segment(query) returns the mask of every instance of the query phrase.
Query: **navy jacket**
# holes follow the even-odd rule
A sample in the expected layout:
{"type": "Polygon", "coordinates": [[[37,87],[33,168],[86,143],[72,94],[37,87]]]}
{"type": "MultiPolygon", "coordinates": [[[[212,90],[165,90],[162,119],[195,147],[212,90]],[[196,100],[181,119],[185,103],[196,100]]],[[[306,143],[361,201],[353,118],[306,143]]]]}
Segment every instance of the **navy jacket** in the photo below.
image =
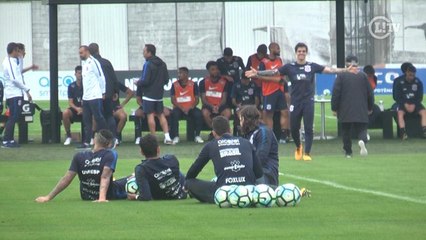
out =
{"type": "Polygon", "coordinates": [[[169,76],[166,63],[157,56],[152,57],[147,59],[145,63],[142,71],[142,75],[140,79],[136,84],[142,88],[143,96],[152,99],[158,100],[162,100],[164,92],[164,86],[169,82],[169,76]]]}

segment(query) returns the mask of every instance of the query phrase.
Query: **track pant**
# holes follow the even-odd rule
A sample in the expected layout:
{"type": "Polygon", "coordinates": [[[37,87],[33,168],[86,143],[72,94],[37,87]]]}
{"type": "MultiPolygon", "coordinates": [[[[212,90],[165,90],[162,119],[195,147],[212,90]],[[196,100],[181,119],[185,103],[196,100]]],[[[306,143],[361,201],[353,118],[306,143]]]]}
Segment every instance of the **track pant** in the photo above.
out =
{"type": "Polygon", "coordinates": [[[300,131],[302,117],[303,118],[305,135],[305,153],[310,154],[313,141],[313,132],[314,110],[314,100],[310,100],[302,103],[294,104],[290,106],[290,126],[292,137],[297,148],[300,146],[300,135],[299,131],[300,131]]]}
{"type": "Polygon", "coordinates": [[[103,103],[102,99],[94,99],[92,100],[83,100],[83,118],[85,130],[85,138],[83,142],[84,143],[89,143],[92,135],[92,116],[95,120],[97,129],[95,130],[98,131],[102,129],[108,129],[107,126],[103,113],[103,103]]]}
{"type": "Polygon", "coordinates": [[[14,140],[14,133],[15,125],[19,120],[21,116],[22,111],[23,97],[14,97],[6,100],[6,102],[10,112],[10,114],[6,123],[5,127],[5,131],[3,141],[10,141],[14,140]]]}
{"type": "MultiPolygon", "coordinates": [[[[188,117],[186,118],[191,118],[195,128],[195,136],[199,136],[201,131],[202,123],[203,120],[201,110],[197,108],[194,108],[189,111],[187,115],[185,115],[181,109],[177,108],[173,108],[172,112],[171,113],[171,128],[170,132],[171,138],[178,137],[179,137],[179,120],[184,116],[188,117]]],[[[187,139],[188,141],[191,139],[187,139]]]]}
{"type": "Polygon", "coordinates": [[[217,188],[216,183],[217,182],[213,182],[196,179],[187,179],[185,184],[185,188],[189,191],[189,194],[196,199],[201,202],[210,203],[214,203],[214,194],[217,188]]]}
{"type": "Polygon", "coordinates": [[[346,154],[352,154],[352,131],[354,131],[357,136],[359,140],[363,140],[365,144],[366,142],[367,144],[367,129],[368,123],[347,122],[343,122],[345,123],[341,123],[342,128],[342,132],[343,148],[346,154]]]}
{"type": "Polygon", "coordinates": [[[114,137],[116,136],[116,129],[117,131],[116,123],[115,119],[113,115],[113,100],[110,98],[105,98],[103,101],[103,114],[107,125],[107,129],[111,131],[112,132],[114,137]]]}

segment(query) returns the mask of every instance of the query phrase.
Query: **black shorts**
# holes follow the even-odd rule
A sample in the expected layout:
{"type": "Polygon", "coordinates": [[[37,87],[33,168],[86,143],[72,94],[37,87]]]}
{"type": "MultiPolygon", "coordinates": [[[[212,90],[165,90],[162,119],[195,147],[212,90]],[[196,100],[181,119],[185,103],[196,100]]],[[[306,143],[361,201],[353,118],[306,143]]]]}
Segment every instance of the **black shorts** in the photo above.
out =
{"type": "Polygon", "coordinates": [[[142,104],[142,108],[144,112],[144,113],[149,114],[154,113],[159,114],[163,113],[164,108],[163,103],[163,101],[155,101],[143,100],[142,104]]]}
{"type": "Polygon", "coordinates": [[[263,99],[263,110],[265,111],[272,112],[279,111],[287,109],[287,105],[285,96],[284,92],[278,90],[273,93],[267,96],[264,96],[263,99]]]}
{"type": "MultiPolygon", "coordinates": [[[[221,105],[218,110],[219,113],[217,114],[214,115],[220,115],[225,109],[229,108],[227,104],[223,105],[221,105]]],[[[204,105],[203,104],[202,109],[206,109],[209,110],[213,115],[212,111],[212,108],[210,106],[204,105]]]]}
{"type": "Polygon", "coordinates": [[[420,111],[425,109],[425,108],[421,103],[417,103],[416,105],[415,103],[415,107],[414,112],[411,113],[407,112],[407,111],[404,104],[402,104],[398,105],[397,110],[400,111],[404,111],[405,113],[412,114],[419,114],[420,111]]]}
{"type": "Polygon", "coordinates": [[[72,116],[70,120],[72,122],[70,123],[78,122],[82,122],[82,114],[78,115],[76,110],[70,107],[71,108],[67,108],[72,112],[72,116]]]}

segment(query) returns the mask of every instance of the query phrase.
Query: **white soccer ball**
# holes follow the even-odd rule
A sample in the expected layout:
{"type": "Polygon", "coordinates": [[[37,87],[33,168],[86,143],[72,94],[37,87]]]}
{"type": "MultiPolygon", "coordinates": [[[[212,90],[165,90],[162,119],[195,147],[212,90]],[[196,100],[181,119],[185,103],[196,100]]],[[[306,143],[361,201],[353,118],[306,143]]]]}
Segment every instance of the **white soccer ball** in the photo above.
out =
{"type": "Polygon", "coordinates": [[[244,186],[240,185],[235,188],[229,193],[228,200],[231,205],[235,207],[243,208],[247,207],[251,205],[251,201],[252,195],[250,190],[244,186]]]}
{"type": "Polygon", "coordinates": [[[326,96],[327,96],[331,95],[331,91],[328,89],[324,89],[323,91],[323,95],[326,96]]]}
{"type": "Polygon", "coordinates": [[[301,198],[301,191],[295,184],[289,183],[280,186],[275,190],[276,196],[276,204],[281,207],[295,206],[300,202],[301,198]]]}
{"type": "Polygon", "coordinates": [[[253,203],[258,207],[270,207],[274,205],[275,201],[275,192],[272,188],[265,184],[260,184],[255,187],[252,198],[253,198],[253,203]]]}
{"type": "Polygon", "coordinates": [[[126,183],[125,188],[126,192],[132,194],[136,194],[138,191],[138,186],[136,182],[136,178],[134,177],[132,177],[128,179],[126,183]]]}
{"type": "Polygon", "coordinates": [[[230,193],[233,191],[234,187],[232,186],[225,185],[220,187],[216,190],[216,191],[214,195],[214,200],[215,204],[219,206],[221,208],[225,208],[232,207],[232,206],[228,199],[230,193]]]}

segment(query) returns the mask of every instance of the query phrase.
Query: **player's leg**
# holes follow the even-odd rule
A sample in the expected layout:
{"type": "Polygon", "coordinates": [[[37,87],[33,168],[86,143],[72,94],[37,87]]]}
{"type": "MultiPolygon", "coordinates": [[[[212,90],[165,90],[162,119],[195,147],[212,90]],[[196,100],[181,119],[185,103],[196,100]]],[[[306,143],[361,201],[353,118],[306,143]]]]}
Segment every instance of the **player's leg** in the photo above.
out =
{"type": "Polygon", "coordinates": [[[138,145],[140,141],[141,135],[142,137],[142,133],[141,122],[144,117],[145,119],[145,114],[142,108],[143,107],[139,107],[135,112],[135,118],[136,116],[135,123],[135,144],[138,145]]]}
{"type": "Polygon", "coordinates": [[[360,155],[365,156],[369,153],[368,152],[366,147],[367,141],[368,143],[367,135],[367,131],[368,123],[355,123],[353,124],[355,132],[357,135],[359,142],[358,140],[358,144],[360,148],[360,155]]]}
{"type": "Polygon", "coordinates": [[[93,115],[93,117],[96,123],[96,130],[98,131],[102,129],[109,129],[107,125],[106,121],[104,117],[103,107],[103,103],[102,99],[95,99],[90,101],[91,104],[89,104],[91,108],[91,111],[93,115]]]}
{"type": "Polygon", "coordinates": [[[114,137],[116,137],[116,123],[113,113],[114,115],[114,110],[113,108],[114,104],[112,99],[110,98],[105,98],[103,101],[103,112],[104,118],[106,122],[107,129],[111,131],[112,132],[114,137]]]}
{"type": "Polygon", "coordinates": [[[146,100],[144,100],[143,103],[142,102],[144,112],[146,115],[148,126],[150,133],[150,134],[155,135],[156,131],[155,114],[155,108],[154,110],[155,105],[154,102],[146,100]]]}
{"type": "Polygon", "coordinates": [[[212,116],[211,118],[212,113],[211,109],[207,108],[208,107],[203,106],[202,111],[202,115],[204,120],[206,124],[209,128],[212,128],[212,116]]]}
{"type": "Polygon", "coordinates": [[[273,129],[273,117],[275,109],[275,103],[273,94],[271,94],[271,95],[263,97],[263,112],[262,117],[265,124],[271,129],[273,129]]]}
{"type": "Polygon", "coordinates": [[[3,147],[19,147],[19,145],[15,142],[14,137],[15,124],[19,119],[21,115],[22,110],[23,98],[21,97],[15,97],[6,100],[8,108],[9,108],[9,116],[5,126],[5,132],[3,140],[3,147]]]}
{"type": "Polygon", "coordinates": [[[220,114],[221,115],[227,119],[229,120],[231,117],[232,113],[231,109],[226,106],[222,106],[220,107],[219,107],[218,111],[220,114]]]}
{"type": "Polygon", "coordinates": [[[404,105],[400,105],[399,107],[398,105],[397,112],[398,124],[401,135],[401,138],[404,140],[408,138],[407,133],[406,135],[405,125],[405,121],[404,117],[406,113],[406,111],[404,105]]]}
{"type": "Polygon", "coordinates": [[[198,143],[203,143],[204,141],[201,137],[200,135],[201,131],[203,118],[201,110],[196,107],[189,111],[189,118],[190,116],[193,120],[195,127],[195,137],[194,141],[198,143]]]}
{"type": "Polygon", "coordinates": [[[118,179],[112,182],[112,196],[110,196],[110,198],[116,200],[123,199],[127,199],[127,193],[125,189],[125,186],[127,182],[128,178],[129,177],[123,177],[125,178],[118,179]]]}
{"type": "Polygon", "coordinates": [[[116,126],[117,137],[120,142],[122,141],[122,129],[123,131],[125,124],[126,126],[127,118],[127,114],[123,108],[120,108],[115,111],[113,116],[117,121],[117,128],[116,126]]]}
{"type": "MultiPolygon", "coordinates": [[[[83,135],[85,136],[82,142],[83,145],[89,146],[90,141],[92,134],[92,111],[90,106],[91,102],[92,101],[83,101],[83,106],[82,104],[83,110],[83,118],[85,134],[83,135]]],[[[84,147],[86,146],[81,146],[84,147]]]]}
{"type": "Polygon", "coordinates": [[[274,188],[275,190],[278,185],[278,170],[273,170],[265,168],[263,168],[263,178],[264,184],[268,185],[274,188]]]}
{"type": "Polygon", "coordinates": [[[214,203],[214,194],[216,190],[216,183],[214,182],[207,181],[196,179],[187,179],[185,185],[185,187],[188,191],[191,196],[201,202],[212,203],[214,203]]]}
{"type": "Polygon", "coordinates": [[[303,159],[308,161],[311,160],[310,154],[312,145],[313,143],[313,131],[314,111],[314,100],[307,102],[304,103],[303,115],[303,119],[305,132],[305,151],[303,159]]]}
{"type": "MultiPolygon", "coordinates": [[[[171,138],[169,133],[169,129],[168,122],[165,116],[163,103],[162,101],[160,102],[155,102],[155,110],[154,110],[156,115],[159,119],[160,125],[163,131],[165,137],[164,142],[166,144],[172,144],[173,142],[171,138]]],[[[154,121],[154,125],[155,127],[155,123],[154,121]]],[[[154,130],[155,132],[155,129],[154,130]]]]}
{"type": "Polygon", "coordinates": [[[170,135],[173,140],[175,140],[179,139],[179,121],[181,118],[183,114],[182,110],[180,108],[176,107],[171,111],[171,124],[170,135]]]}
{"type": "Polygon", "coordinates": [[[303,152],[303,148],[301,144],[299,131],[300,131],[302,117],[303,111],[303,107],[302,103],[297,105],[290,105],[290,110],[289,108],[290,114],[291,134],[295,144],[296,148],[295,155],[295,159],[297,160],[301,160],[302,158],[303,152]]]}
{"type": "Polygon", "coordinates": [[[352,148],[351,135],[352,123],[344,122],[342,124],[341,122],[342,132],[342,136],[343,148],[345,152],[345,156],[349,159],[352,155],[352,148]]]}
{"type": "Polygon", "coordinates": [[[62,119],[64,127],[65,132],[66,134],[66,138],[64,142],[64,145],[69,145],[71,142],[71,133],[70,128],[72,119],[74,115],[74,113],[72,109],[71,108],[67,108],[62,114],[62,119]]]}
{"type": "Polygon", "coordinates": [[[280,143],[287,143],[289,139],[288,132],[289,134],[289,113],[287,105],[286,98],[284,92],[278,91],[276,102],[276,108],[275,106],[276,111],[280,111],[280,120],[281,134],[279,138],[280,143]]]}

